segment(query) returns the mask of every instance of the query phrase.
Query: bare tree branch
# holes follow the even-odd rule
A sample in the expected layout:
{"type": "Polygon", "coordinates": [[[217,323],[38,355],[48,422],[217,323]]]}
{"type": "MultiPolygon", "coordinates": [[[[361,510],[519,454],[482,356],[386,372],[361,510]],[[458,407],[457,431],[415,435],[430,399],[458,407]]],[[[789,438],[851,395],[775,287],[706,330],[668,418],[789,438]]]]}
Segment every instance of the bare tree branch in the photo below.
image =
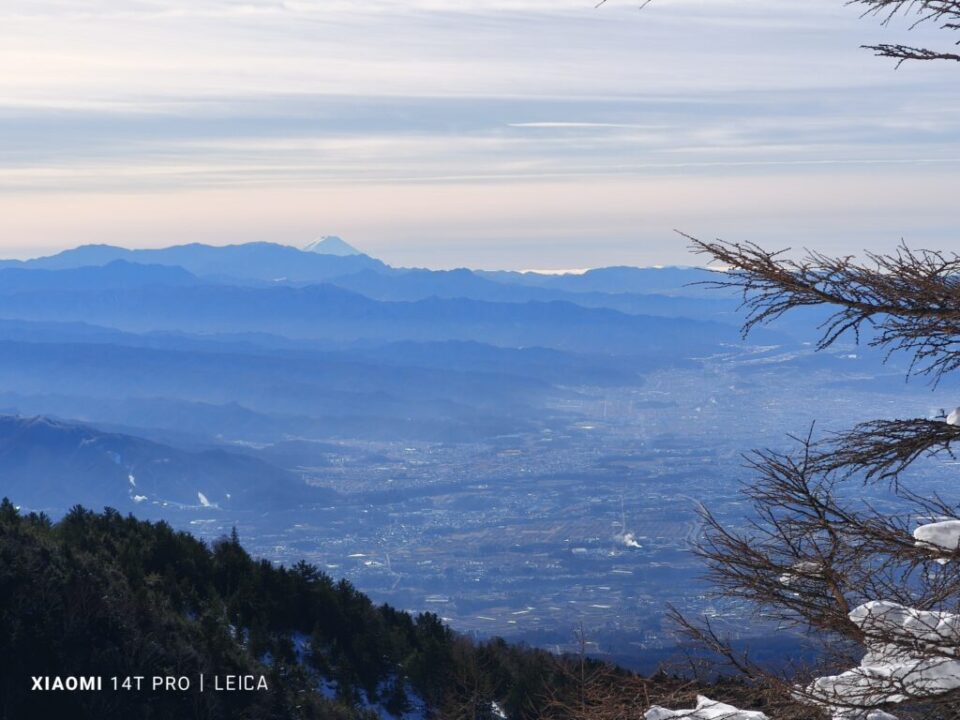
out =
{"type": "Polygon", "coordinates": [[[960,427],[946,424],[943,420],[910,419],[906,420],[879,420],[862,423],[849,432],[839,434],[830,441],[819,446],[818,466],[821,471],[843,470],[849,472],[862,471],[866,479],[889,479],[896,480],[905,469],[921,456],[946,453],[951,459],[955,457],[950,445],[960,440],[960,427]]]}
{"type": "Polygon", "coordinates": [[[929,61],[934,60],[944,60],[960,62],[960,54],[913,47],[900,44],[880,44],[878,45],[862,45],[864,49],[873,50],[876,56],[897,59],[898,65],[909,60],[929,61]]]}
{"type": "MultiPolygon", "coordinates": [[[[960,26],[960,3],[956,0],[848,0],[847,4],[865,6],[864,15],[876,15],[882,18],[884,24],[888,24],[898,16],[915,16],[911,28],[924,23],[939,23],[942,30],[957,30],[960,26]]],[[[896,59],[899,65],[909,60],[929,61],[934,60],[960,61],[960,54],[944,51],[899,44],[877,44],[862,46],[874,51],[877,56],[896,59]]]]}
{"type": "Polygon", "coordinates": [[[788,250],[767,251],[752,243],[708,242],[683,234],[691,241],[693,252],[707,255],[727,270],[717,273],[718,279],[706,284],[719,288],[735,288],[741,291],[747,318],[744,325],[745,334],[758,325],[775,320],[791,309],[808,306],[831,305],[838,308],[823,325],[818,349],[826,348],[850,331],[858,341],[865,326],[873,332],[868,344],[893,352],[902,350],[911,356],[910,374],[929,375],[935,383],[944,374],[960,367],[960,256],[927,250],[914,251],[902,245],[894,254],[866,253],[866,263],[856,261],[850,256],[835,258],[809,251],[800,260],[787,257],[788,250]]]}

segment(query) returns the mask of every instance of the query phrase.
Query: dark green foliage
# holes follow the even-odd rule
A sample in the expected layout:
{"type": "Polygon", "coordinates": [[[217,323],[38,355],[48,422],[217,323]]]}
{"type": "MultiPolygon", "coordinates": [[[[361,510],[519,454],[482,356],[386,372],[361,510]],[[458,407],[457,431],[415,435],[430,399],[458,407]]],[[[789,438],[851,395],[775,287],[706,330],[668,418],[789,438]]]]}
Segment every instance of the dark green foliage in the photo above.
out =
{"type": "Polygon", "coordinates": [[[236,533],[210,546],[163,523],[144,522],[109,509],[100,514],[76,506],[57,524],[41,514],[20,515],[8,500],[0,503],[0,720],[48,717],[108,719],[113,718],[364,718],[363,706],[374,703],[398,716],[423,701],[436,718],[447,715],[445,708],[476,708],[475,717],[484,717],[494,699],[514,718],[534,718],[549,699],[563,693],[570,676],[564,662],[548,654],[494,641],[479,646],[456,635],[433,614],[413,615],[375,604],[345,581],[336,581],[304,561],[286,569],[249,557],[236,533]],[[190,676],[193,687],[188,692],[112,691],[110,677],[190,676]],[[30,676],[103,676],[102,692],[31,693],[30,676]],[[213,675],[265,675],[269,688],[265,691],[209,692],[213,675]],[[199,675],[204,674],[209,691],[198,692],[199,675]]]}

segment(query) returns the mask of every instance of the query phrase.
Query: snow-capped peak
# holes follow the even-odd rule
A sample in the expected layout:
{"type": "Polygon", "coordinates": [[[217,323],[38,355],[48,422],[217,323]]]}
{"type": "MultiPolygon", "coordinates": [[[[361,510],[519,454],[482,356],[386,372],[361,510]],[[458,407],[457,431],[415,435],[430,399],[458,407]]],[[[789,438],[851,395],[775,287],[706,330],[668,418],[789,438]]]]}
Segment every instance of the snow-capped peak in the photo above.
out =
{"type": "Polygon", "coordinates": [[[306,252],[311,252],[319,254],[342,256],[361,255],[361,252],[337,236],[324,236],[306,245],[303,249],[306,252]]]}

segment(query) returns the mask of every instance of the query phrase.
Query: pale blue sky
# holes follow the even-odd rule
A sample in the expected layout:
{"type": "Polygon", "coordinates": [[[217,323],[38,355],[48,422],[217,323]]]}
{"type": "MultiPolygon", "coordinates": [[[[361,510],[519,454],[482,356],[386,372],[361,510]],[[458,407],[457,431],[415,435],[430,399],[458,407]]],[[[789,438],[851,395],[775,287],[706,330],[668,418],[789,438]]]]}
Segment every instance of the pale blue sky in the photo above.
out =
{"type": "Polygon", "coordinates": [[[149,247],[195,241],[218,243],[267,240],[302,245],[319,235],[336,234],[395,265],[572,268],[612,264],[691,263],[673,227],[695,234],[843,252],[893,247],[902,237],[912,244],[960,250],[954,212],[960,153],[960,69],[946,65],[894,66],[857,47],[868,42],[948,43],[935,28],[884,27],[838,0],[656,0],[642,11],[630,0],[612,0],[598,9],[588,0],[308,0],[228,2],[224,0],[5,0],[0,9],[0,249],[7,256],[30,256],[90,241],[149,247]]]}

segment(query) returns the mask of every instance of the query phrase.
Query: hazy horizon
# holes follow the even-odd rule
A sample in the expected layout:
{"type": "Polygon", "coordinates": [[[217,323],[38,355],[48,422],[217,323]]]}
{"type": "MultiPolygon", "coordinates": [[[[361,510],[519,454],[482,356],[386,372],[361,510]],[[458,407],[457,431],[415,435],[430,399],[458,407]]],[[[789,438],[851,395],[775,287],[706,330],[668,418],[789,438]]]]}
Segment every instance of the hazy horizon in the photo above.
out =
{"type": "MultiPolygon", "coordinates": [[[[516,267],[504,266],[472,267],[460,264],[447,266],[431,265],[405,266],[392,266],[402,269],[418,269],[441,270],[466,269],[485,271],[497,271],[495,270],[548,275],[579,275],[611,265],[597,265],[586,267],[516,267]]],[[[7,254],[0,256],[0,261],[9,260],[28,261],[42,259],[85,247],[117,247],[129,250],[147,249],[152,250],[168,249],[189,244],[183,243],[158,244],[150,246],[141,246],[126,244],[87,243],[83,244],[52,249],[48,252],[35,252],[27,251],[19,255],[7,254]]],[[[695,257],[691,255],[690,262],[682,263],[639,265],[632,265],[628,267],[646,269],[685,268],[695,268],[706,267],[706,263],[697,263],[695,257]]],[[[273,243],[307,252],[312,241],[304,244],[281,243],[273,243]]],[[[196,243],[220,248],[245,243],[221,243],[196,243]]],[[[362,248],[349,243],[356,251],[377,259],[382,259],[362,248]]],[[[249,241],[254,244],[259,242],[272,243],[272,241],[249,241]]]]}

